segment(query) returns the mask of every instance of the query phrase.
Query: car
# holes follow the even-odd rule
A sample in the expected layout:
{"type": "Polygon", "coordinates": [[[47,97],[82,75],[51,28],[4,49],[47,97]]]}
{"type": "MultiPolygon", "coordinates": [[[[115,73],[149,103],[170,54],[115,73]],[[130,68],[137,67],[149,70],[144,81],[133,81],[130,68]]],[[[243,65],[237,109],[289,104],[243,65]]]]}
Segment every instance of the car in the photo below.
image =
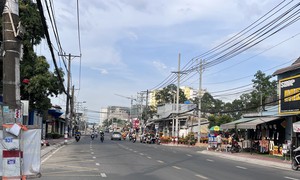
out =
{"type": "Polygon", "coordinates": [[[122,138],[122,134],[119,132],[113,132],[111,135],[111,140],[121,140],[122,138]]]}

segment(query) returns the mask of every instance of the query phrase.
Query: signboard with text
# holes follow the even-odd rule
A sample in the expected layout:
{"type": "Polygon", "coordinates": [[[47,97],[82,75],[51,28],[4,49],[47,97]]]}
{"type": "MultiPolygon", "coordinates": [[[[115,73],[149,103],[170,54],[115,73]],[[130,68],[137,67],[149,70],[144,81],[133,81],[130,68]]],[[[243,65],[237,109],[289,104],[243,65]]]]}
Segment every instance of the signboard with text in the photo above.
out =
{"type": "Polygon", "coordinates": [[[279,105],[279,114],[296,114],[300,113],[300,75],[295,75],[297,76],[294,76],[286,78],[279,80],[279,100],[280,98],[279,105]]]}
{"type": "Polygon", "coordinates": [[[135,129],[139,129],[140,121],[137,119],[133,119],[132,123],[133,125],[134,130],[135,129]]]}

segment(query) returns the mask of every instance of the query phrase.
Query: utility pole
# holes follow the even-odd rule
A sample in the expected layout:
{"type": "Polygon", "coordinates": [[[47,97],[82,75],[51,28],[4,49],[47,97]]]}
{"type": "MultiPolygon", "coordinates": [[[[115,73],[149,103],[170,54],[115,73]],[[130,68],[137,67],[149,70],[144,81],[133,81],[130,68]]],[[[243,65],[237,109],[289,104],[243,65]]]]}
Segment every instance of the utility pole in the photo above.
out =
{"type": "MultiPolygon", "coordinates": [[[[3,159],[1,163],[3,163],[2,175],[2,179],[21,178],[22,175],[21,170],[22,165],[21,160],[21,154],[22,154],[20,146],[22,144],[22,140],[19,132],[17,133],[7,132],[13,124],[18,123],[22,124],[20,110],[21,105],[20,94],[20,48],[21,46],[19,32],[19,6],[17,0],[6,0],[4,6],[2,17],[3,47],[3,105],[1,105],[1,109],[3,110],[0,115],[3,116],[3,122],[0,124],[3,125],[3,139],[1,143],[3,146],[3,159]],[[15,162],[12,164],[9,162],[15,162]]],[[[3,1],[0,3],[3,5],[3,1]]]]}
{"type": "Polygon", "coordinates": [[[203,64],[202,59],[200,60],[199,73],[199,87],[198,96],[199,100],[198,105],[198,127],[199,131],[198,136],[198,143],[200,143],[201,135],[201,101],[202,97],[201,92],[202,94],[201,90],[202,92],[202,80],[203,64]]]}
{"type": "Polygon", "coordinates": [[[71,98],[70,91],[71,75],[71,62],[72,58],[79,57],[81,56],[71,55],[70,52],[67,56],[66,54],[62,55],[61,54],[58,56],[68,57],[68,69],[67,78],[68,76],[67,83],[67,95],[66,104],[65,121],[65,131],[64,140],[65,138],[64,144],[67,144],[68,140],[68,136],[70,135],[69,128],[70,130],[70,123],[71,121],[69,120],[71,116],[69,115],[69,111],[70,101],[72,97],[71,98]]]}
{"type": "Polygon", "coordinates": [[[178,141],[179,139],[178,140],[179,136],[178,138],[179,134],[179,128],[178,130],[179,124],[178,125],[179,121],[179,93],[180,87],[179,89],[180,83],[180,74],[181,76],[180,71],[180,54],[179,52],[178,61],[178,66],[177,81],[178,79],[177,84],[177,92],[176,96],[177,94],[176,111],[176,118],[175,131],[175,135],[177,138],[178,141]]]}

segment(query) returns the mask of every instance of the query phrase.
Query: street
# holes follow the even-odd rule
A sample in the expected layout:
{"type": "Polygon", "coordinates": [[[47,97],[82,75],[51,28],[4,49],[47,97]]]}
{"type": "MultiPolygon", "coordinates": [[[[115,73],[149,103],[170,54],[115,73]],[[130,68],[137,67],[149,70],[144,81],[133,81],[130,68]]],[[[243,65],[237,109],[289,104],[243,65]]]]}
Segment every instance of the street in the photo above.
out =
{"type": "Polygon", "coordinates": [[[83,136],[80,141],[59,148],[42,159],[42,175],[41,179],[46,180],[62,179],[66,180],[83,179],[91,180],[98,179],[109,179],[114,180],[121,179],[132,180],[134,179],[139,180],[162,179],[160,180],[174,179],[178,180],[185,179],[191,180],[196,179],[233,179],[238,180],[243,179],[286,179],[299,180],[300,172],[296,171],[279,169],[230,160],[202,154],[199,153],[200,147],[178,147],[150,144],[141,144],[138,140],[135,144],[128,140],[124,141],[111,141],[109,134],[106,134],[105,141],[101,143],[99,137],[93,140],[88,136],[83,136]]]}

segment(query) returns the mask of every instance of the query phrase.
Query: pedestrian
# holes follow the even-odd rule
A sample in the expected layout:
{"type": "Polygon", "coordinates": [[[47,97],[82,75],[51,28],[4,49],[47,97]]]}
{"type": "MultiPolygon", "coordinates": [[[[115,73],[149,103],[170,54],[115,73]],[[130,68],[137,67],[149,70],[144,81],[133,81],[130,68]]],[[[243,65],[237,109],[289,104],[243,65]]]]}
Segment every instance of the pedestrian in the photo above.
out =
{"type": "Polygon", "coordinates": [[[218,134],[216,138],[217,142],[217,147],[216,151],[221,151],[221,150],[222,146],[221,148],[222,143],[222,139],[221,134],[218,134]]]}

